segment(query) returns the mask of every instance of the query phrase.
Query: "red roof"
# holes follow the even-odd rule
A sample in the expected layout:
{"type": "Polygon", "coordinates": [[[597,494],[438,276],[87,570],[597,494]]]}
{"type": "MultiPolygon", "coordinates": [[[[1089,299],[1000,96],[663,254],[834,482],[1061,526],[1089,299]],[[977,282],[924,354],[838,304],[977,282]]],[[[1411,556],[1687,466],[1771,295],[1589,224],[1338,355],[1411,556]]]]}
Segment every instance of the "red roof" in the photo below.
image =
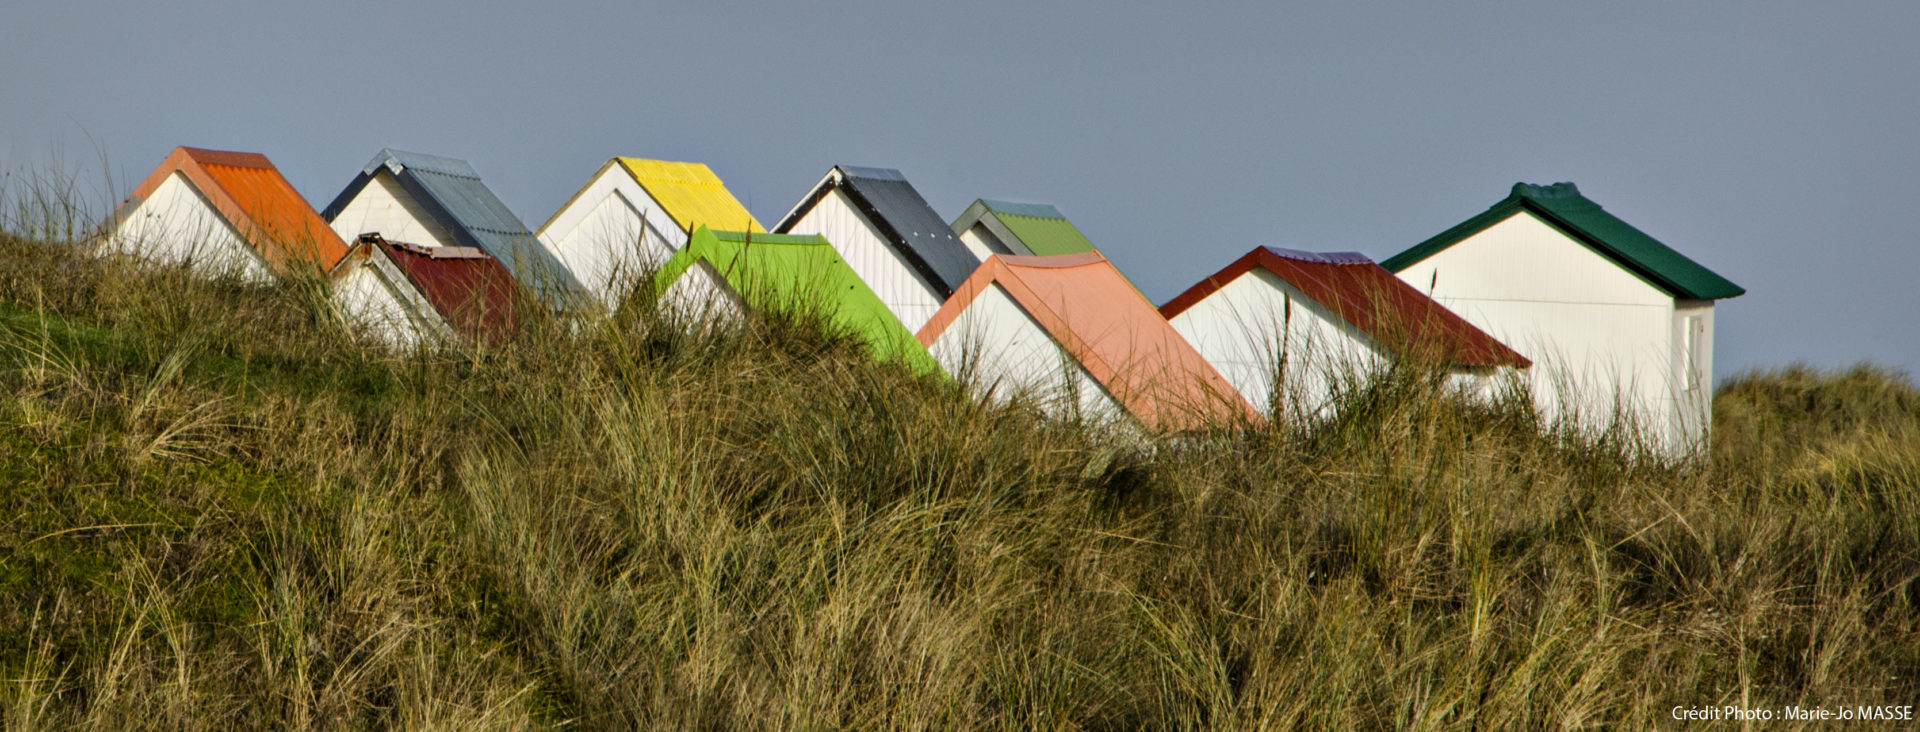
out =
{"type": "Polygon", "coordinates": [[[461,337],[471,343],[499,344],[516,328],[518,308],[523,305],[524,292],[508,270],[496,259],[479,249],[470,247],[427,247],[391,241],[370,233],[361,237],[355,252],[363,246],[375,247],[388,258],[461,337]]]}
{"type": "Polygon", "coordinates": [[[917,335],[929,347],[977,297],[997,283],[1133,415],[1152,428],[1189,429],[1226,417],[1258,417],[1223,377],[1178,333],[1104,256],[1096,252],[1051,256],[993,255],[978,267],[917,335]]]}
{"type": "Polygon", "coordinates": [[[1402,354],[1413,351],[1432,353],[1451,365],[1530,367],[1530,361],[1359,253],[1347,252],[1321,254],[1260,246],[1162,306],[1159,312],[1170,320],[1232,281],[1258,267],[1267,270],[1385,346],[1402,354]]]}
{"type": "Polygon", "coordinates": [[[119,210],[125,213],[148,197],[174,173],[182,173],[231,225],[275,268],[283,269],[295,262],[308,262],[327,272],[346,254],[347,246],[263,154],[179,147],[133,192],[119,210]]]}

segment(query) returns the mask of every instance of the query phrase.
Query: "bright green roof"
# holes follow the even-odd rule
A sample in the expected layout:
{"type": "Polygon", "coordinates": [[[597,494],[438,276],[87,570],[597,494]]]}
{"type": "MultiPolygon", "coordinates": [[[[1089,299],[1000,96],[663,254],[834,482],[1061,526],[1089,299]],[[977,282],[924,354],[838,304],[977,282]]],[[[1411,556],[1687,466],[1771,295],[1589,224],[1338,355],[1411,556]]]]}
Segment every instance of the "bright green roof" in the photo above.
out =
{"type": "Polygon", "coordinates": [[[1081,232],[1052,206],[1043,204],[1019,204],[982,199],[982,204],[998,218],[1035,256],[1047,256],[1095,251],[1095,247],[1081,232]]]}
{"type": "Polygon", "coordinates": [[[937,364],[913,334],[843,260],[824,237],[719,231],[701,227],[694,232],[687,244],[674,254],[656,275],[657,292],[663,292],[698,261],[705,260],[722,279],[753,308],[797,305],[820,306],[828,309],[833,320],[867,342],[881,359],[898,359],[923,372],[938,373],[937,364]]]}
{"type": "Polygon", "coordinates": [[[1509,197],[1485,212],[1380,263],[1386,268],[1397,273],[1519,212],[1530,212],[1676,297],[1687,299],[1722,299],[1744,294],[1745,290],[1612,215],[1579,193],[1573,183],[1562,182],[1550,185],[1515,184],[1509,197]]]}

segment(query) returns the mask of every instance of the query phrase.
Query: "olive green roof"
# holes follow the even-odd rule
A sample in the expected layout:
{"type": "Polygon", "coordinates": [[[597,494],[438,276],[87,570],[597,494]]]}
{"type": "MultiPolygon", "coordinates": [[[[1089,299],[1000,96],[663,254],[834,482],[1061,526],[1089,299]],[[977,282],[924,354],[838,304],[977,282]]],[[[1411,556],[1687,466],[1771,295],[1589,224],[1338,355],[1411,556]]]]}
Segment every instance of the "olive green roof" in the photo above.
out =
{"type": "Polygon", "coordinates": [[[749,307],[759,309],[784,306],[824,307],[832,320],[866,342],[881,359],[897,359],[924,373],[938,373],[938,365],[916,338],[822,236],[714,231],[703,226],[694,231],[687,244],[674,254],[656,274],[656,292],[664,292],[695,263],[704,260],[749,307]]]}
{"type": "Polygon", "coordinates": [[[1744,294],[1745,290],[1609,213],[1594,202],[1581,195],[1573,183],[1563,182],[1550,185],[1515,183],[1510,196],[1487,211],[1380,263],[1390,271],[1401,271],[1517,213],[1527,211],[1676,297],[1686,299],[1723,299],[1744,294]]]}
{"type": "Polygon", "coordinates": [[[990,211],[1036,256],[1048,256],[1095,251],[1093,244],[1053,206],[1044,204],[1024,204],[982,199],[981,203],[990,211]]]}

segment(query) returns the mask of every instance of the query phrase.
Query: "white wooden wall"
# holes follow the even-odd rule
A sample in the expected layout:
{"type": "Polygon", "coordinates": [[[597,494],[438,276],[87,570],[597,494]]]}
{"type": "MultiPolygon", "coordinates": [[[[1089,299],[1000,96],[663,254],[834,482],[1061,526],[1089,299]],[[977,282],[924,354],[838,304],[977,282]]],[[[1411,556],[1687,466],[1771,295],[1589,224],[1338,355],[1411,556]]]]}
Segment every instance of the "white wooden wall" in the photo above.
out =
{"type": "Polygon", "coordinates": [[[352,243],[362,234],[377,233],[389,241],[402,242],[428,247],[448,246],[454,244],[454,237],[427,213],[425,209],[404,190],[391,172],[383,167],[328,224],[345,242],[352,243]]]}
{"type": "Polygon", "coordinates": [[[604,306],[613,307],[643,278],[686,244],[689,233],[681,230],[669,214],[618,164],[607,165],[537,233],[538,238],[604,306]]]}
{"type": "Polygon", "coordinates": [[[451,335],[450,326],[382,252],[374,251],[367,258],[355,261],[332,282],[332,295],[337,307],[350,322],[375,334],[398,350],[411,350],[429,341],[451,335]]]}
{"type": "Polygon", "coordinates": [[[184,174],[177,172],[170,176],[120,222],[106,242],[107,249],[166,264],[190,264],[195,270],[208,275],[233,273],[251,281],[266,282],[273,278],[272,271],[254,249],[184,174]]]}
{"type": "Polygon", "coordinates": [[[995,254],[1014,254],[1023,255],[1031,253],[1025,250],[1017,251],[1007,242],[1002,240],[990,231],[984,223],[977,223],[960,234],[959,239],[979,261],[983,262],[995,254]]]}
{"type": "Polygon", "coordinates": [[[1385,366],[1392,357],[1369,337],[1270,271],[1255,267],[1174,317],[1172,325],[1247,401],[1263,413],[1272,413],[1277,378],[1284,387],[1284,408],[1293,416],[1321,414],[1337,391],[1359,385],[1385,366]],[[1285,372],[1281,371],[1282,355],[1285,359],[1285,372]]]}
{"type": "MultiPolygon", "coordinates": [[[[1700,399],[1686,392],[1677,338],[1685,321],[1670,295],[1528,213],[1521,212],[1398,273],[1417,290],[1431,291],[1442,304],[1534,361],[1529,380],[1543,417],[1572,419],[1587,429],[1606,429],[1619,416],[1634,421],[1659,446],[1677,454],[1703,439],[1701,413],[1711,402],[1701,402],[1689,427],[1679,406],[1700,399]]],[[[1711,397],[1711,322],[1709,302],[1703,341],[1706,351],[1703,396],[1711,397]]]]}
{"type": "Polygon", "coordinates": [[[943,300],[893,248],[841,190],[836,189],[826,195],[792,226],[789,233],[802,235],[821,234],[828,240],[844,260],[878,296],[911,332],[918,332],[940,307],[943,300]]]}
{"type": "Polygon", "coordinates": [[[1710,300],[1680,300],[1676,302],[1672,328],[1674,376],[1676,400],[1670,428],[1683,439],[1699,441],[1700,445],[1684,444],[1678,446],[1690,449],[1702,447],[1711,427],[1711,410],[1714,391],[1713,368],[1714,338],[1714,303],[1710,300]]]}
{"type": "Polygon", "coordinates": [[[661,296],[661,307],[681,322],[714,325],[737,321],[744,313],[746,308],[740,297],[723,280],[708,261],[703,259],[696,262],[671,284],[661,296]]]}
{"type": "Polygon", "coordinates": [[[1080,415],[1093,420],[1118,420],[1126,414],[1123,408],[1071,354],[1067,353],[1037,321],[996,283],[977,297],[929,348],[933,356],[949,374],[966,384],[979,398],[1005,400],[1018,396],[1030,396],[1049,413],[1058,416],[1080,415]]]}

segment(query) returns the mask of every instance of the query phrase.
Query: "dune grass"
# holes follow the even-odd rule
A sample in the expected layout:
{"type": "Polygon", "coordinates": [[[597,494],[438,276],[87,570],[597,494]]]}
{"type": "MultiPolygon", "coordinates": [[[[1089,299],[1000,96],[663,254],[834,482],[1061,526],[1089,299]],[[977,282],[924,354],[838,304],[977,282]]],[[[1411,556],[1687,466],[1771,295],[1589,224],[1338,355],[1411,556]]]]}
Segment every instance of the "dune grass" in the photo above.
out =
{"type": "Polygon", "coordinates": [[[96,258],[73,246],[5,235],[0,240],[0,703],[7,728],[536,727],[739,729],[1601,727],[1665,725],[1671,706],[1913,704],[1920,691],[1920,394],[1906,375],[1865,366],[1838,373],[1800,367],[1736,376],[1718,389],[1712,454],[1693,464],[1666,466],[1621,441],[1541,431],[1520,402],[1480,407],[1440,398],[1442,378],[1409,366],[1345,397],[1330,422],[1146,439],[1042,418],[1030,405],[978,406],[953,382],[869,361],[856,341],[780,315],[737,328],[684,328],[642,305],[578,328],[534,317],[503,348],[393,356],[337,322],[312,284],[262,287],[96,258]]]}

